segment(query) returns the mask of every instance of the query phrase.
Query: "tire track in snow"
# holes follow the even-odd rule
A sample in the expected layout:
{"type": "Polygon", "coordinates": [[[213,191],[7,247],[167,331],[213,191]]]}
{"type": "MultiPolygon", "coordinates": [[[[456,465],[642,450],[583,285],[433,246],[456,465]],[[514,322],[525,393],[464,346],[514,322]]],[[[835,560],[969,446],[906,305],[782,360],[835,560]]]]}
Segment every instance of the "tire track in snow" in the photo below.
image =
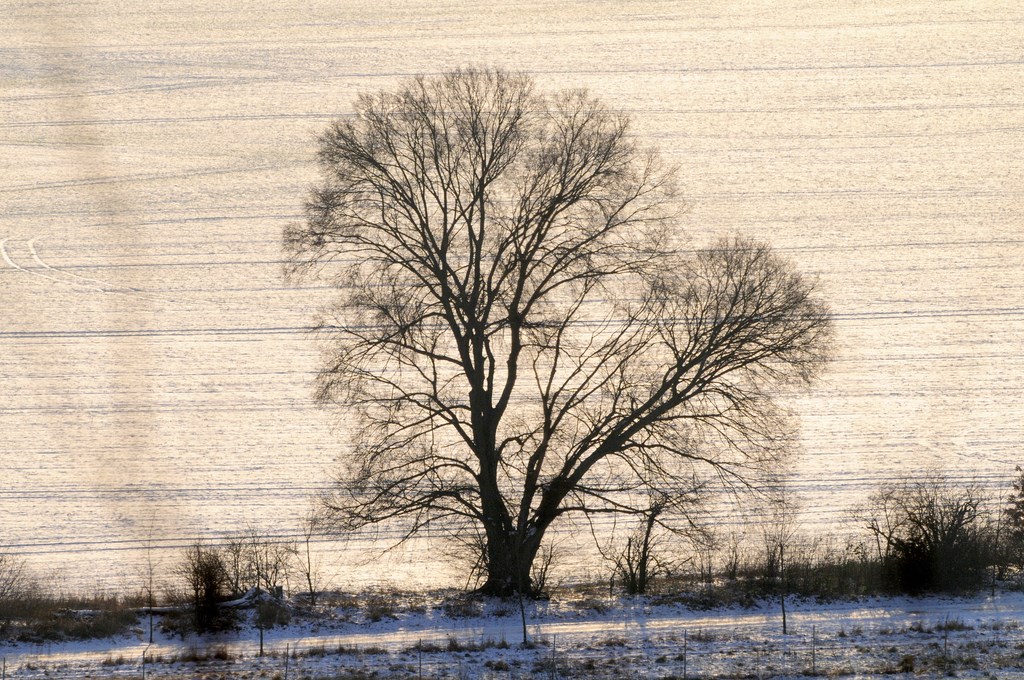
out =
{"type": "MultiPolygon", "coordinates": [[[[0,240],[0,256],[9,267],[34,277],[40,278],[81,291],[87,291],[126,296],[161,303],[191,304],[196,301],[190,301],[152,294],[135,287],[123,286],[107,281],[75,274],[56,268],[42,260],[34,246],[38,238],[31,239],[25,243],[29,253],[35,263],[35,267],[26,267],[18,264],[12,257],[7,247],[10,237],[0,240]],[[46,270],[56,275],[44,273],[37,269],[46,270]]],[[[204,298],[203,302],[213,302],[204,298]]]]}
{"type": "MultiPolygon", "coordinates": [[[[29,252],[35,263],[40,267],[64,277],[72,277],[96,286],[89,285],[89,287],[102,292],[136,296],[145,299],[153,301],[164,302],[169,298],[148,294],[140,289],[132,287],[121,287],[108,281],[71,273],[56,268],[43,261],[36,250],[35,245],[37,238],[33,238],[26,243],[29,252]]],[[[68,281],[74,285],[74,281],[68,281]]]]}
{"type": "Polygon", "coordinates": [[[12,259],[7,248],[7,242],[11,239],[5,238],[0,241],[0,255],[8,266],[31,276],[45,279],[56,283],[70,286],[77,289],[102,290],[94,287],[69,281],[38,272],[19,265],[12,259]]]}

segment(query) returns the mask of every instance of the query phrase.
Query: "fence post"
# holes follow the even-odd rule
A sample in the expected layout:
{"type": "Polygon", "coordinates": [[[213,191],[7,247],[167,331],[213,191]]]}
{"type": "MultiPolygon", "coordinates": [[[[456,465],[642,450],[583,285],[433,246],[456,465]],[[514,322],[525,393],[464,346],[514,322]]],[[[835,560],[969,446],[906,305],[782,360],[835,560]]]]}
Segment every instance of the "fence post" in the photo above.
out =
{"type": "Polygon", "coordinates": [[[783,676],[788,676],[789,674],[790,653],[788,647],[788,638],[783,637],[782,642],[782,652],[780,666],[783,676]]]}
{"type": "Polygon", "coordinates": [[[286,643],[285,661],[284,672],[284,680],[288,680],[289,660],[290,652],[289,647],[290,647],[289,643],[286,643]]]}
{"type": "Polygon", "coordinates": [[[550,678],[558,678],[557,663],[556,649],[557,641],[557,635],[552,634],[551,653],[551,661],[550,678]]]}
{"type": "Polygon", "coordinates": [[[812,625],[812,644],[811,648],[812,656],[812,664],[811,668],[812,672],[812,675],[817,675],[816,670],[816,627],[812,625]]]}
{"type": "Polygon", "coordinates": [[[688,630],[684,629],[683,650],[683,680],[688,680],[687,667],[688,646],[687,631],[688,630]]]}
{"type": "Polygon", "coordinates": [[[784,544],[780,543],[779,547],[780,559],[781,612],[782,614],[782,629],[783,635],[788,635],[787,623],[787,619],[785,599],[786,593],[784,544]]]}

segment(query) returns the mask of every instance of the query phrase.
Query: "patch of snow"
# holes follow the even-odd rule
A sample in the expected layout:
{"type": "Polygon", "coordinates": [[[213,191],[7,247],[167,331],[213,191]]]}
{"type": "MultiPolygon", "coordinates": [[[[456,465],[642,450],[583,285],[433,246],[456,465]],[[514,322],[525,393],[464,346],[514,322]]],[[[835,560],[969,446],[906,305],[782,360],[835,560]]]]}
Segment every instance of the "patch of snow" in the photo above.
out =
{"type": "Polygon", "coordinates": [[[952,672],[963,678],[998,670],[1000,677],[1024,673],[1024,593],[1001,593],[994,596],[893,598],[823,604],[798,600],[787,605],[787,635],[783,635],[779,608],[767,602],[756,608],[695,612],[673,605],[652,606],[641,598],[624,599],[606,612],[570,610],[557,604],[531,603],[526,628],[531,645],[524,649],[519,611],[501,602],[489,603],[480,616],[452,620],[437,610],[404,610],[376,621],[335,619],[306,620],[265,632],[265,657],[258,657],[258,632],[250,627],[209,637],[179,639],[160,634],[151,646],[139,638],[46,645],[9,645],[4,648],[9,678],[109,678],[139,674],[144,653],[163,662],[147,663],[147,678],[182,678],[209,671],[230,678],[248,678],[283,670],[286,661],[298,677],[322,675],[344,669],[374,671],[384,677],[416,677],[421,671],[429,677],[492,675],[505,668],[527,677],[555,672],[589,677],[656,676],[739,676],[774,677],[845,674],[864,676],[911,669],[936,674],[952,672]],[[190,656],[210,657],[196,663],[175,661],[190,656]]]}

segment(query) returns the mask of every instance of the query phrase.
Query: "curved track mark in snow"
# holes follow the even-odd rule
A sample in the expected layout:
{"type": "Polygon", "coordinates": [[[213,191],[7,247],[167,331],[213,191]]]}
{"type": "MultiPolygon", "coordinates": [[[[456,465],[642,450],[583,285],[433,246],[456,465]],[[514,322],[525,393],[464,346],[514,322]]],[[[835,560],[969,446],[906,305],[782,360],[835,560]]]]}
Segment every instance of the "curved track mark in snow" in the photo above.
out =
{"type": "Polygon", "coordinates": [[[105,292],[110,292],[115,289],[106,287],[112,285],[105,281],[82,276],[60,270],[44,262],[39,256],[34,244],[37,239],[33,238],[26,243],[27,247],[33,259],[38,266],[60,275],[72,277],[78,279],[102,286],[98,288],[92,285],[88,287],[105,292]]]}
{"type": "Polygon", "coordinates": [[[103,290],[92,286],[87,286],[74,282],[40,273],[19,265],[11,258],[6,245],[10,238],[0,239],[0,254],[7,265],[16,270],[37,277],[58,283],[71,286],[78,289],[103,290]]]}
{"type": "Polygon", "coordinates": [[[16,269],[20,269],[10,258],[6,250],[6,243],[8,239],[4,239],[0,240],[0,253],[7,264],[11,267],[16,269]]]}
{"type": "Polygon", "coordinates": [[[162,303],[171,303],[187,305],[193,305],[198,301],[216,304],[214,300],[203,298],[182,299],[152,292],[129,286],[123,286],[104,280],[80,275],[54,267],[43,260],[36,249],[35,244],[38,238],[33,238],[26,243],[29,252],[37,267],[51,271],[60,277],[55,277],[25,268],[13,262],[3,245],[8,239],[0,240],[0,252],[7,263],[20,271],[77,288],[112,294],[125,295],[162,303]],[[69,280],[67,276],[77,280],[69,280]]]}
{"type": "MultiPolygon", "coordinates": [[[[91,289],[106,293],[132,295],[146,299],[161,302],[167,301],[163,298],[148,294],[141,290],[133,287],[120,287],[110,282],[67,272],[56,268],[48,264],[41,259],[35,247],[36,237],[27,242],[27,246],[34,261],[40,267],[66,277],[72,277],[95,285],[85,286],[91,289]]],[[[85,285],[72,281],[60,280],[73,285],[85,285]]]]}
{"type": "Polygon", "coordinates": [[[0,239],[0,255],[8,266],[23,273],[81,291],[88,291],[129,296],[159,302],[167,302],[169,299],[147,294],[137,289],[131,288],[121,288],[111,283],[62,271],[47,264],[39,257],[34,245],[36,238],[31,239],[26,244],[37,266],[32,268],[22,266],[15,262],[7,248],[7,243],[11,238],[0,239]],[[48,270],[59,276],[55,276],[35,270],[39,268],[48,270]]]}

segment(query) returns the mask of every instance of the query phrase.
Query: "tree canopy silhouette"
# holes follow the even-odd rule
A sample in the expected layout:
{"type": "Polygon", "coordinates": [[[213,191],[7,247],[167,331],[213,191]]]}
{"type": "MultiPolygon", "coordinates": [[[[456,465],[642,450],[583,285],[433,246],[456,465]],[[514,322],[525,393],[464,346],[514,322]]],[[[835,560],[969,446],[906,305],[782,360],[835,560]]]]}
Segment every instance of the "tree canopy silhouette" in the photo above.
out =
{"type": "Polygon", "coordinates": [[[789,431],[785,412],[772,397],[781,385],[809,383],[828,358],[832,330],[829,310],[792,266],[761,244],[736,238],[695,251],[677,248],[677,207],[671,170],[630,136],[628,120],[580,90],[541,94],[526,75],[473,67],[406,81],[398,90],[359,96],[353,115],[333,123],[318,141],[322,179],[306,205],[307,219],[285,231],[291,270],[327,277],[338,286],[338,302],[319,323],[327,357],[319,377],[319,400],[344,407],[357,433],[327,507],[345,528],[399,522],[410,535],[429,526],[450,529],[466,540],[477,537],[487,593],[529,592],[531,566],[548,529],[563,517],[642,511],[650,489],[671,489],[677,502],[685,502],[704,479],[715,477],[741,483],[780,459],[789,431]]]}

